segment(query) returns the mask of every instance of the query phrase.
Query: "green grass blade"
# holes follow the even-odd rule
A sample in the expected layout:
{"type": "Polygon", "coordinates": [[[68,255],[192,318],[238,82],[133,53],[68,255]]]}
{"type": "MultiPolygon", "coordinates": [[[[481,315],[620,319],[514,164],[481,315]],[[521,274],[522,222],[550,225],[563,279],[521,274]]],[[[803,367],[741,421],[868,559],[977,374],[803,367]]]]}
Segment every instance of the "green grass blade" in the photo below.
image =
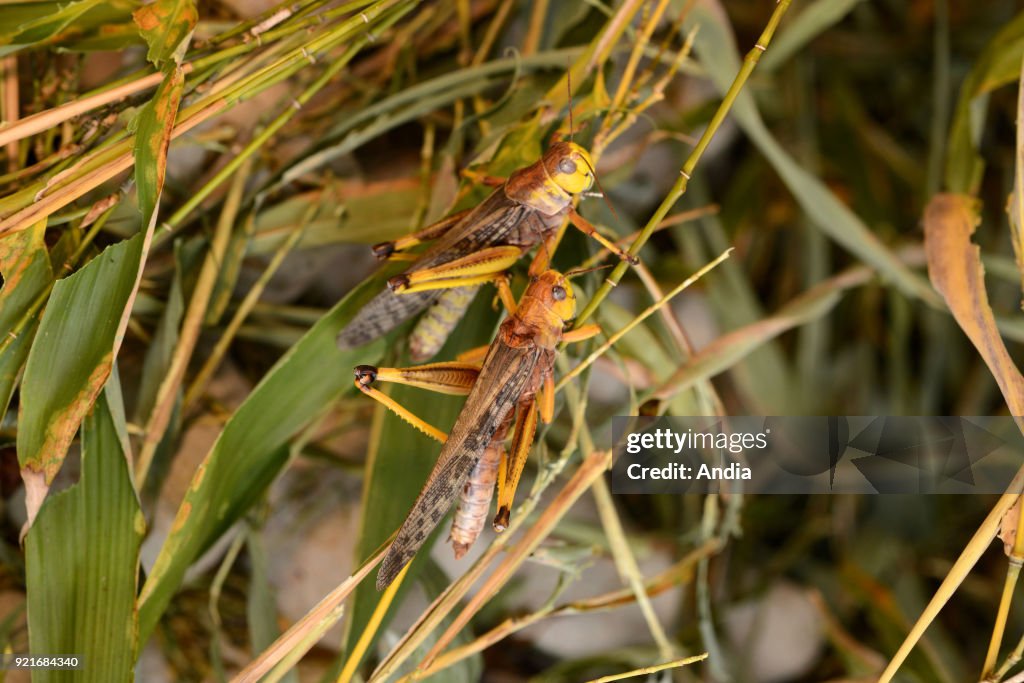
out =
{"type": "MultiPolygon", "coordinates": [[[[854,255],[875,268],[907,294],[941,306],[935,293],[924,279],[907,268],[849,208],[838,200],[819,179],[807,171],[779,144],[766,127],[749,92],[743,89],[737,97],[731,112],[735,120],[769,161],[812,222],[832,239],[854,255]]],[[[720,16],[697,7],[689,21],[700,25],[694,46],[712,81],[721,92],[727,92],[740,65],[731,27],[724,23],[720,16]]]]}
{"type": "Polygon", "coordinates": [[[135,157],[135,178],[138,188],[139,208],[142,213],[144,226],[149,226],[154,219],[164,183],[167,155],[171,135],[184,89],[184,71],[180,68],[173,68],[167,73],[152,99],[143,106],[136,120],[135,157]]]}
{"type": "Polygon", "coordinates": [[[157,0],[152,3],[141,7],[133,13],[133,19],[138,26],[141,35],[148,45],[147,59],[159,67],[164,62],[171,59],[180,64],[198,19],[198,15],[194,0],[157,0]]]}
{"type": "Polygon", "coordinates": [[[68,448],[78,428],[110,374],[113,359],[126,323],[125,312],[133,296],[145,236],[140,234],[108,248],[75,273],[55,284],[28,357],[21,389],[21,404],[17,444],[18,455],[28,494],[30,524],[53,478],[62,466],[68,448]]]}
{"type": "Polygon", "coordinates": [[[947,191],[976,194],[985,167],[978,151],[984,118],[987,111],[987,93],[1018,78],[1021,60],[1024,50],[1024,13],[1019,14],[994,37],[976,61],[961,87],[950,132],[946,162],[945,182],[947,191]]]}
{"type": "Polygon", "coordinates": [[[34,655],[71,654],[83,656],[84,668],[76,671],[41,670],[33,673],[33,681],[130,681],[138,645],[136,604],[138,556],[144,527],[116,420],[108,392],[102,393],[82,428],[82,472],[80,482],[46,501],[26,539],[26,573],[30,646],[34,655]]]}
{"type": "Polygon", "coordinates": [[[383,283],[375,277],[341,301],[318,322],[268,373],[230,420],[197,472],[180,508],[172,531],[162,548],[140,596],[140,632],[144,640],[149,636],[194,559],[256,503],[287,460],[289,439],[352,385],[352,366],[361,363],[374,363],[380,356],[384,343],[378,342],[363,348],[342,352],[336,346],[335,338],[342,326],[383,283]]]}
{"type": "Polygon", "coordinates": [[[803,49],[814,39],[840,21],[858,5],[862,0],[817,0],[805,6],[800,13],[790,17],[791,21],[782,29],[772,43],[771,47],[760,61],[759,70],[762,74],[773,71],[803,49]]]}
{"type": "Polygon", "coordinates": [[[0,340],[0,421],[6,411],[18,376],[25,361],[38,323],[33,311],[37,300],[51,282],[53,277],[49,258],[44,241],[45,223],[41,222],[0,242],[0,274],[3,278],[3,284],[0,290],[0,329],[6,332],[7,337],[0,340]]]}

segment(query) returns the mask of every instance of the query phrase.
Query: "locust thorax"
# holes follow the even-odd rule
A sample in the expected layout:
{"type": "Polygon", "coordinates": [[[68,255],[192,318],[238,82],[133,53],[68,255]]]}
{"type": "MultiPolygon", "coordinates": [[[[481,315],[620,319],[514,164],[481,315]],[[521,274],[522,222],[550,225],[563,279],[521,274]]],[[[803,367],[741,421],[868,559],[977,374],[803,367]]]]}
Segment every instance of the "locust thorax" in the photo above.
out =
{"type": "Polygon", "coordinates": [[[553,144],[539,161],[511,174],[505,186],[506,195],[547,215],[554,215],[569,206],[574,195],[589,189],[594,184],[594,173],[591,159],[587,151],[575,143],[560,141],[553,144]]]}

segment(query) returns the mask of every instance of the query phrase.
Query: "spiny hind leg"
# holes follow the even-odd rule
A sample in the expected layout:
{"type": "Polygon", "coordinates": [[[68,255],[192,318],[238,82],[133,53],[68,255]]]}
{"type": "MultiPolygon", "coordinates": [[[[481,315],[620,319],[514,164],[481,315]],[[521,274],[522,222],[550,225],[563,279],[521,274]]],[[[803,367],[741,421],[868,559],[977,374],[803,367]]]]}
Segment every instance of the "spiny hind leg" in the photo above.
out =
{"type": "Polygon", "coordinates": [[[397,293],[405,293],[462,287],[494,281],[498,278],[520,258],[523,250],[518,246],[506,245],[486,248],[437,266],[412,271],[389,278],[388,285],[391,290],[397,293]]]}
{"type": "Polygon", "coordinates": [[[402,260],[404,256],[394,252],[400,252],[428,241],[436,239],[442,236],[456,224],[468,215],[472,209],[468,209],[456,213],[426,227],[419,231],[400,237],[395,240],[376,244],[372,248],[373,252],[378,259],[390,258],[394,260],[402,260]]]}
{"type": "Polygon", "coordinates": [[[364,394],[377,401],[414,427],[443,444],[447,438],[446,434],[413,413],[392,398],[375,387],[375,382],[389,382],[414,386],[445,394],[458,395],[467,395],[480,372],[480,363],[454,361],[428,364],[404,368],[382,368],[366,365],[356,366],[354,370],[356,388],[364,394]]]}

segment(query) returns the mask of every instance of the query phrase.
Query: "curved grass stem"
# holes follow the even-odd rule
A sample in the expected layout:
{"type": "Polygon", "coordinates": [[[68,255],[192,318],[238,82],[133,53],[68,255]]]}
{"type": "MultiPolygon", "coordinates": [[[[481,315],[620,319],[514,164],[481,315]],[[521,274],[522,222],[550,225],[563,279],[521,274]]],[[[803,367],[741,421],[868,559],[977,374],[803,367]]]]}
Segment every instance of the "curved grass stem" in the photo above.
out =
{"type": "Polygon", "coordinates": [[[1019,578],[1021,566],[1024,561],[1024,515],[1020,514],[1023,498],[1019,498],[1016,504],[1018,515],[1015,538],[1012,550],[1009,555],[1009,561],[1000,602],[982,672],[983,678],[991,674],[996,666],[999,649],[1002,642],[1013,596],[1019,578]]]}

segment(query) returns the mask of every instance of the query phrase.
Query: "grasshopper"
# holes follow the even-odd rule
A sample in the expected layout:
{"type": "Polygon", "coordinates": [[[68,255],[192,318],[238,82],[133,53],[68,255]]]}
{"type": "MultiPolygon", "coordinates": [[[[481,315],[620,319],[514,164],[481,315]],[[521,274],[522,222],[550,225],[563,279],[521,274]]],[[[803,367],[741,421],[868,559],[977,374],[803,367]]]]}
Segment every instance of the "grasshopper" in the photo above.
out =
{"type": "MultiPolygon", "coordinates": [[[[475,208],[455,214],[416,233],[372,247],[379,259],[403,257],[406,250],[431,240],[437,240],[404,272],[389,279],[387,288],[365,305],[337,336],[338,347],[345,349],[360,346],[380,337],[417,314],[433,306],[412,335],[409,352],[416,363],[433,357],[464,313],[472,297],[483,283],[493,281],[532,247],[542,243],[541,255],[551,254],[564,218],[621,258],[635,264],[639,260],[607,239],[573,208],[573,197],[590,189],[596,180],[589,152],[571,141],[555,141],[540,160],[515,172],[475,208]]],[[[530,275],[543,272],[547,260],[537,258],[530,275]]]]}
{"type": "Polygon", "coordinates": [[[532,278],[517,305],[504,279],[498,279],[499,295],[509,314],[480,363],[461,361],[428,364],[409,368],[378,368],[364,365],[355,367],[355,387],[380,402],[414,426],[444,444],[437,462],[385,557],[377,578],[377,589],[385,589],[420,548],[457,497],[461,496],[451,535],[457,558],[461,556],[480,532],[490,504],[493,482],[497,478],[498,510],[492,524],[497,532],[507,527],[516,490],[540,420],[550,423],[554,412],[553,368],[558,344],[586,339],[600,332],[595,324],[566,332],[566,327],[576,314],[576,298],[567,276],[550,269],[532,278]],[[425,422],[373,386],[374,381],[392,381],[454,394],[469,393],[465,404],[448,436],[425,422]],[[504,443],[510,427],[513,433],[510,455],[504,451],[504,443]]]}

